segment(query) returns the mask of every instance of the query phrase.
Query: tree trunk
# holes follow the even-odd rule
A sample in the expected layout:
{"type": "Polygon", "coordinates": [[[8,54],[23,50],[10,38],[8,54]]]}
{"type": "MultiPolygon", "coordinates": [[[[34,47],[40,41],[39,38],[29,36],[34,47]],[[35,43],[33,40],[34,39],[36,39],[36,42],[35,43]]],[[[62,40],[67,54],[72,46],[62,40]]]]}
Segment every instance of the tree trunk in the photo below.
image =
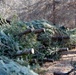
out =
{"type": "Polygon", "coordinates": [[[20,51],[19,51],[14,55],[15,57],[24,55],[29,54],[34,54],[34,49],[32,48],[33,49],[28,49],[20,51]]]}
{"type": "Polygon", "coordinates": [[[45,29],[43,28],[39,29],[34,29],[36,30],[32,29],[28,29],[24,31],[23,32],[18,34],[19,35],[15,35],[15,36],[19,36],[20,37],[27,34],[32,33],[32,32],[36,34],[43,32],[45,32],[45,29]]]}

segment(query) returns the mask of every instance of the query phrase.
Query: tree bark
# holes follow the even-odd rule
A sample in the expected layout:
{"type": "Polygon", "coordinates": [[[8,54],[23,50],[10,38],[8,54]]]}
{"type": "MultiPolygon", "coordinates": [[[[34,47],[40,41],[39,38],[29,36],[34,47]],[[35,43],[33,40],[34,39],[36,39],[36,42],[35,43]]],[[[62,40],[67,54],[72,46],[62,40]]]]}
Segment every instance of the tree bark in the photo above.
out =
{"type": "Polygon", "coordinates": [[[34,54],[34,49],[32,48],[33,49],[28,49],[20,51],[19,51],[14,55],[15,57],[25,55],[30,54],[34,54]]]}
{"type": "Polygon", "coordinates": [[[22,32],[17,35],[14,36],[17,36],[22,37],[22,36],[32,32],[32,30],[30,29],[28,29],[22,32]]]}
{"type": "Polygon", "coordinates": [[[58,40],[65,39],[66,40],[71,38],[68,36],[52,36],[51,38],[54,40],[58,40]]]}
{"type": "Polygon", "coordinates": [[[70,49],[68,48],[59,48],[57,51],[59,52],[68,51],[70,49]]]}
{"type": "Polygon", "coordinates": [[[36,30],[32,29],[28,29],[24,31],[23,32],[18,34],[19,35],[15,35],[15,36],[19,36],[20,37],[27,34],[32,33],[32,32],[36,34],[43,32],[45,32],[45,29],[43,28],[39,29],[34,29],[36,30]]]}
{"type": "Polygon", "coordinates": [[[45,29],[43,28],[39,29],[36,29],[33,31],[35,34],[43,32],[45,32],[45,29]]]}

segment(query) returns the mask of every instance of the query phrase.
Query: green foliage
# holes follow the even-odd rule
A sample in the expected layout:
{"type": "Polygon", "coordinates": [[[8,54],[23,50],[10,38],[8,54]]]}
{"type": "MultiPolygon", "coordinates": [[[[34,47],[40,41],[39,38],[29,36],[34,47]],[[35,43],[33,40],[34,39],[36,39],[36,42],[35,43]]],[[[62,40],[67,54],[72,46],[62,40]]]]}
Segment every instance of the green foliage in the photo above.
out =
{"type": "Polygon", "coordinates": [[[76,42],[76,28],[68,30],[67,31],[67,32],[70,37],[70,44],[74,44],[75,46],[76,42]]]}
{"type": "Polygon", "coordinates": [[[8,56],[11,57],[15,52],[19,50],[19,46],[20,47],[18,43],[14,41],[14,39],[8,34],[7,36],[1,29],[0,34],[0,55],[8,56]]]}
{"type": "Polygon", "coordinates": [[[16,62],[7,58],[8,57],[1,56],[0,59],[0,75],[38,75],[38,74],[34,72],[27,67],[23,66],[16,62]]]}
{"type": "Polygon", "coordinates": [[[2,50],[1,53],[1,55],[5,55],[10,57],[19,50],[25,50],[23,49],[27,48],[25,49],[34,48],[35,52],[35,54],[33,55],[28,55],[30,54],[23,56],[24,60],[27,60],[24,58],[28,58],[28,62],[35,57],[36,60],[37,58],[37,61],[41,59],[42,60],[45,58],[50,56],[50,58],[56,59],[60,56],[58,55],[60,54],[56,53],[56,48],[64,47],[62,46],[64,45],[60,43],[63,43],[60,41],[59,43],[58,39],[57,41],[53,41],[51,37],[54,36],[64,36],[66,35],[67,37],[68,33],[67,35],[66,31],[60,29],[59,27],[52,25],[48,22],[44,20],[37,20],[29,22],[13,21],[9,24],[11,25],[3,25],[0,27],[1,31],[0,29],[1,34],[0,32],[1,36],[0,35],[1,39],[0,39],[2,44],[4,44],[4,47],[1,47],[0,50],[2,50]],[[15,36],[17,35],[28,29],[40,29],[43,28],[45,29],[45,33],[36,34],[32,32],[27,34],[28,35],[24,35],[20,37],[19,36],[15,36]],[[6,47],[7,46],[9,47],[6,47]],[[43,47],[45,48],[42,48],[43,47]]]}

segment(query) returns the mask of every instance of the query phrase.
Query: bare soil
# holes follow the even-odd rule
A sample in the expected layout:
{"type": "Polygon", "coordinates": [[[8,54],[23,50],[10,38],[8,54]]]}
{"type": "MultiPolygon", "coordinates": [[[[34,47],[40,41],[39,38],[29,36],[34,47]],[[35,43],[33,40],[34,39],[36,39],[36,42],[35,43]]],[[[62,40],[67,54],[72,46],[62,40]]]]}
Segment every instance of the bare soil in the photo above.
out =
{"type": "MultiPolygon", "coordinates": [[[[44,71],[39,74],[40,75],[53,75],[53,72],[61,72],[66,73],[70,71],[72,68],[73,70],[73,64],[76,63],[76,49],[73,49],[67,52],[63,52],[61,57],[59,61],[55,61],[52,63],[50,62],[49,64],[48,62],[43,65],[44,66],[40,68],[42,69],[39,70],[44,71]]],[[[70,75],[74,75],[74,72],[70,74],[70,75]]]]}

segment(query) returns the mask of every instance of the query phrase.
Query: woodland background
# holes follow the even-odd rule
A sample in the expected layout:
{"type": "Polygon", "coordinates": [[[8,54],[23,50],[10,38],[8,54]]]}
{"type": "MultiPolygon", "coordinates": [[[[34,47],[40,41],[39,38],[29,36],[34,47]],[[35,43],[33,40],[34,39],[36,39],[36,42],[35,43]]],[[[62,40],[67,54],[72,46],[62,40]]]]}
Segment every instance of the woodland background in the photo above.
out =
{"type": "Polygon", "coordinates": [[[76,27],[76,0],[0,0],[0,15],[5,18],[10,20],[10,18],[11,20],[13,16],[17,16],[19,20],[26,21],[37,20],[41,19],[45,19],[51,22],[51,23],[55,22],[56,25],[63,25],[67,27],[72,28],[76,27]]]}

